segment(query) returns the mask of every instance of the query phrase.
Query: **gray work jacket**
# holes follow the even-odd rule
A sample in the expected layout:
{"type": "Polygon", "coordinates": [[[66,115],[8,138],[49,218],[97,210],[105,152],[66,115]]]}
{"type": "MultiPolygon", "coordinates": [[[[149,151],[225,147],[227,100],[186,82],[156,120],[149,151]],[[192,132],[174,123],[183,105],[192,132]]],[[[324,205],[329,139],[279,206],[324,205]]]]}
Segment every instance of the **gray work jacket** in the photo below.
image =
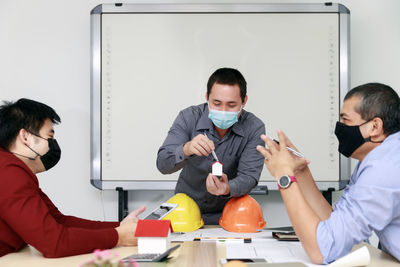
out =
{"type": "Polygon", "coordinates": [[[263,166],[264,157],[256,150],[256,145],[264,145],[260,137],[261,134],[265,134],[265,126],[263,122],[251,113],[243,110],[238,120],[221,140],[216,131],[212,122],[208,117],[209,112],[207,103],[186,108],[179,113],[168,133],[167,137],[162,145],[159,149],[157,157],[157,167],[162,174],[170,174],[182,169],[175,189],[175,193],[185,193],[197,202],[202,213],[210,213],[221,212],[226,203],[230,197],[234,197],[241,196],[248,193],[257,185],[263,166]],[[204,134],[215,143],[215,151],[219,160],[223,165],[223,171],[227,176],[229,180],[230,196],[216,196],[209,193],[206,188],[206,179],[211,170],[211,166],[214,161],[211,154],[207,157],[194,155],[186,157],[183,152],[183,145],[199,134],[204,134]]]}

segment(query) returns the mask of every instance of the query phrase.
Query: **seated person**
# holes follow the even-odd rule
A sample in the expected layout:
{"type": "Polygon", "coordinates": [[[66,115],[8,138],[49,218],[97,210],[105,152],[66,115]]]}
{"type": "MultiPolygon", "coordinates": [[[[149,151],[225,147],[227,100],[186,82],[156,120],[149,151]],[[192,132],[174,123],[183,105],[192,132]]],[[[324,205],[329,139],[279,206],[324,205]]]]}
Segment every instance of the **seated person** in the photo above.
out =
{"type": "Polygon", "coordinates": [[[320,193],[307,166],[308,161],[295,156],[287,150],[286,146],[295,148],[282,131],[278,131],[279,145],[263,135],[262,139],[266,142],[268,149],[259,145],[257,149],[265,156],[265,165],[278,182],[279,186],[286,184],[280,191],[291,221],[296,232],[306,252],[313,262],[319,264],[327,264],[349,253],[354,245],[366,240],[374,230],[379,238],[382,249],[400,260],[400,100],[396,92],[388,86],[377,83],[370,83],[355,88],[349,91],[345,97],[343,106],[340,113],[340,121],[336,125],[335,133],[339,141],[339,152],[345,156],[353,158],[359,161],[353,172],[352,176],[341,197],[333,209],[320,193]]]}
{"type": "Polygon", "coordinates": [[[29,244],[36,248],[46,257],[61,257],[92,252],[96,249],[106,249],[118,246],[132,246],[138,244],[134,235],[137,223],[137,215],[144,211],[144,206],[131,213],[121,222],[106,222],[92,221],[70,216],[63,215],[40,188],[36,174],[48,170],[57,164],[61,155],[61,151],[54,137],[55,133],[52,125],[60,122],[60,118],[52,108],[44,104],[29,99],[21,99],[14,103],[10,102],[0,105],[0,257],[12,252],[17,252],[29,244]]]}
{"type": "Polygon", "coordinates": [[[218,224],[223,208],[230,197],[237,197],[247,194],[257,185],[263,166],[263,157],[254,149],[263,142],[258,137],[265,132],[264,123],[253,114],[243,109],[248,99],[246,82],[239,70],[228,68],[222,68],[215,71],[210,77],[207,84],[207,91],[205,95],[207,103],[189,107],[179,113],[157,155],[157,168],[164,174],[169,174],[181,170],[174,193],[185,193],[189,196],[198,204],[205,224],[218,224]],[[221,179],[211,174],[211,167],[214,160],[211,153],[214,149],[219,161],[223,164],[223,173],[221,179]]]}

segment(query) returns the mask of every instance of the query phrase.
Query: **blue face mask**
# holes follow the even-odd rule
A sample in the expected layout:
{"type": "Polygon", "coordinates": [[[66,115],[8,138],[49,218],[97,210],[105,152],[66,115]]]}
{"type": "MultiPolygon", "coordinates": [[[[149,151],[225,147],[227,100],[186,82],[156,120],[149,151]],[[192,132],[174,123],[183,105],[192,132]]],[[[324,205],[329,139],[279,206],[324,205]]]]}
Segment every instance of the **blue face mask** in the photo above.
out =
{"type": "Polygon", "coordinates": [[[238,114],[240,113],[241,109],[240,110],[236,112],[222,111],[211,109],[209,107],[209,113],[208,118],[212,121],[215,126],[221,129],[226,129],[230,127],[238,121],[238,114]]]}

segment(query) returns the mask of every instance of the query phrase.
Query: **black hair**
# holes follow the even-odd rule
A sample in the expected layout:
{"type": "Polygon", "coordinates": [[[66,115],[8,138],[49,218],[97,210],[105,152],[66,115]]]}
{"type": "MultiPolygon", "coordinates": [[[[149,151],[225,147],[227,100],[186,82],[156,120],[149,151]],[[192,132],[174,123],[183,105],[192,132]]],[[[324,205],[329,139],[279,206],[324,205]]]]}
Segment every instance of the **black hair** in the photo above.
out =
{"type": "Polygon", "coordinates": [[[238,85],[240,89],[240,96],[243,102],[244,102],[246,94],[247,94],[247,83],[245,79],[241,73],[237,70],[232,68],[220,68],[215,71],[210,77],[207,84],[207,97],[210,95],[212,86],[216,83],[220,84],[231,85],[238,85]]]}
{"type": "Polygon", "coordinates": [[[4,149],[9,150],[12,144],[13,144],[21,129],[25,129],[28,131],[38,135],[40,130],[46,119],[49,119],[56,124],[61,122],[60,118],[54,109],[42,103],[33,100],[22,98],[15,102],[9,101],[3,101],[3,105],[0,106],[0,146],[4,149]]]}
{"type": "Polygon", "coordinates": [[[376,117],[382,118],[383,123],[384,133],[389,135],[398,131],[400,131],[400,102],[398,94],[390,86],[379,83],[368,83],[354,88],[347,93],[344,99],[345,100],[355,96],[362,98],[358,107],[357,106],[355,111],[361,115],[362,119],[368,121],[376,117]]]}

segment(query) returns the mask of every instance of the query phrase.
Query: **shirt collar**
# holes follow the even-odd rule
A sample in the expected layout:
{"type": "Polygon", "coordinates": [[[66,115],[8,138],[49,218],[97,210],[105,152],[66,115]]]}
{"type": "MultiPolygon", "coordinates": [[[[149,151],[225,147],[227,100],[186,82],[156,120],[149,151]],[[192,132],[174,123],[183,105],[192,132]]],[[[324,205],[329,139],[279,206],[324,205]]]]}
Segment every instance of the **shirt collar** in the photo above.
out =
{"type": "Polygon", "coordinates": [[[243,137],[244,135],[243,118],[246,112],[246,111],[242,109],[242,111],[237,123],[234,124],[231,129],[236,134],[243,137]]]}
{"type": "Polygon", "coordinates": [[[208,104],[206,103],[204,103],[203,112],[196,126],[196,130],[199,131],[203,130],[207,130],[207,129],[211,131],[212,127],[213,129],[213,124],[211,120],[208,117],[209,113],[208,104]]]}
{"type": "MultiPolygon", "coordinates": [[[[214,126],[212,122],[208,117],[209,113],[208,105],[206,102],[204,105],[204,111],[197,123],[196,127],[196,131],[207,130],[211,132],[213,131],[214,126]]],[[[237,123],[234,124],[231,128],[232,132],[240,136],[244,136],[243,119],[245,117],[247,112],[243,109],[237,123]]]]}
{"type": "Polygon", "coordinates": [[[389,135],[384,139],[382,143],[388,142],[393,139],[399,138],[400,136],[400,131],[393,133],[389,135]]]}
{"type": "Polygon", "coordinates": [[[380,151],[384,150],[386,146],[391,146],[390,142],[392,142],[392,140],[398,138],[400,139],[400,131],[388,135],[385,139],[384,139],[382,143],[377,146],[367,153],[367,154],[361,162],[359,162],[360,165],[364,163],[369,161],[369,158],[374,157],[374,155],[378,153],[379,156],[380,151]]]}

